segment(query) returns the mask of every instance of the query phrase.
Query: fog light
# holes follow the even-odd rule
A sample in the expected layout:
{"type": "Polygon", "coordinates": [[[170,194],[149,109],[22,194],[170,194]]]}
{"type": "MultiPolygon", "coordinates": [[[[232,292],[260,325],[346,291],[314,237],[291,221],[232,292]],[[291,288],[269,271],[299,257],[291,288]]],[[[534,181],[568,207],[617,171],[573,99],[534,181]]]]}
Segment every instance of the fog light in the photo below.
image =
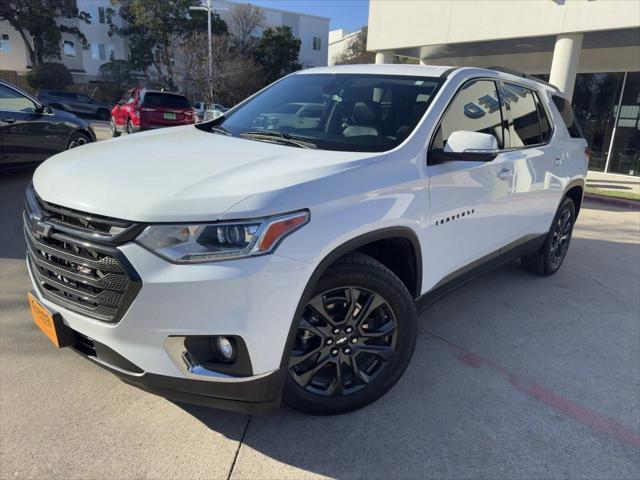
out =
{"type": "Polygon", "coordinates": [[[220,336],[216,340],[217,350],[221,360],[228,362],[232,361],[235,355],[234,347],[231,340],[226,337],[220,336]]]}

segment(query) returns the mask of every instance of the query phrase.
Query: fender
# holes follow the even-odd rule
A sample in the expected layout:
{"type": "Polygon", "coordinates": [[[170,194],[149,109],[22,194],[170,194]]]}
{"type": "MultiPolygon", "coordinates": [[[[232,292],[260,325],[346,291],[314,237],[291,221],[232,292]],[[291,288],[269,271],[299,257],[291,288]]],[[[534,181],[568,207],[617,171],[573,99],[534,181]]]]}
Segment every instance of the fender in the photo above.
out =
{"type": "Polygon", "coordinates": [[[415,299],[421,295],[422,273],[422,254],[419,240],[415,232],[407,227],[390,227],[369,232],[351,239],[337,247],[321,260],[311,276],[302,294],[294,314],[281,361],[281,367],[286,367],[288,362],[303,311],[312,291],[320,278],[332,264],[345,255],[363,246],[376,241],[393,238],[403,238],[410,242],[414,251],[416,266],[416,283],[415,292],[410,292],[415,299]]]}
{"type": "Polygon", "coordinates": [[[576,205],[577,209],[576,214],[576,219],[577,219],[584,197],[586,189],[586,182],[585,178],[577,178],[570,181],[566,186],[561,197],[560,201],[558,204],[556,209],[559,208],[559,204],[567,195],[568,191],[575,187],[578,186],[582,189],[582,195],[580,201],[580,205],[576,205]]]}

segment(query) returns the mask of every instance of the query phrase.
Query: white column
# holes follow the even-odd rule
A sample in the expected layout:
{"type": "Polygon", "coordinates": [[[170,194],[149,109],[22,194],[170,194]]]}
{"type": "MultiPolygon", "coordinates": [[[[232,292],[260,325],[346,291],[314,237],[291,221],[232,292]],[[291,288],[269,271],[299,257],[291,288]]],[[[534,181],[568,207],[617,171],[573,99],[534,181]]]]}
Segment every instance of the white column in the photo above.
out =
{"type": "Polygon", "coordinates": [[[571,100],[573,93],[578,66],[579,58],[582,45],[583,34],[562,34],[557,36],[555,44],[549,82],[554,85],[571,100]]]}
{"type": "Polygon", "coordinates": [[[424,58],[420,58],[419,60],[419,64],[425,66],[429,64],[428,61],[428,59],[424,58]]]}
{"type": "Polygon", "coordinates": [[[389,64],[393,63],[393,55],[394,57],[393,51],[378,51],[377,53],[376,51],[375,62],[377,64],[389,64]]]}

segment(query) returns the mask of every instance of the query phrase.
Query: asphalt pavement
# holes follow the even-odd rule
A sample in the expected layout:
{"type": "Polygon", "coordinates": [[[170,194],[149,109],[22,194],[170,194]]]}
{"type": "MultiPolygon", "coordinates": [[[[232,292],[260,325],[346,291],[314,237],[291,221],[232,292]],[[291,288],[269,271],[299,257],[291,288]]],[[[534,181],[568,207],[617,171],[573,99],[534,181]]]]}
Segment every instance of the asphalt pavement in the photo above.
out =
{"type": "Polygon", "coordinates": [[[476,280],[441,300],[421,316],[416,353],[405,375],[390,393],[364,410],[333,417],[310,417],[284,407],[271,416],[253,417],[174,403],[133,388],[69,350],[55,350],[31,321],[25,296],[30,287],[26,270],[20,215],[23,193],[32,172],[0,175],[0,479],[204,478],[379,478],[516,479],[565,478],[640,479],[640,213],[588,201],[583,207],[568,256],[559,274],[546,279],[525,273],[516,261],[476,280]]]}

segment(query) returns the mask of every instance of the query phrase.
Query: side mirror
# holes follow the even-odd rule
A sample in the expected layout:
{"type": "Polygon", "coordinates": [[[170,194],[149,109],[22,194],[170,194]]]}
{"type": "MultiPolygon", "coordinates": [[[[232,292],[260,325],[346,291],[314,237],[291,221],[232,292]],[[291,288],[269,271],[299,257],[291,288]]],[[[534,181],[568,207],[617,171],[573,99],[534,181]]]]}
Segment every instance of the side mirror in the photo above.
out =
{"type": "Polygon", "coordinates": [[[468,131],[455,131],[449,137],[446,144],[443,149],[436,149],[431,152],[437,164],[446,161],[472,161],[487,162],[492,160],[499,154],[499,148],[496,137],[492,135],[484,133],[468,131]]]}

